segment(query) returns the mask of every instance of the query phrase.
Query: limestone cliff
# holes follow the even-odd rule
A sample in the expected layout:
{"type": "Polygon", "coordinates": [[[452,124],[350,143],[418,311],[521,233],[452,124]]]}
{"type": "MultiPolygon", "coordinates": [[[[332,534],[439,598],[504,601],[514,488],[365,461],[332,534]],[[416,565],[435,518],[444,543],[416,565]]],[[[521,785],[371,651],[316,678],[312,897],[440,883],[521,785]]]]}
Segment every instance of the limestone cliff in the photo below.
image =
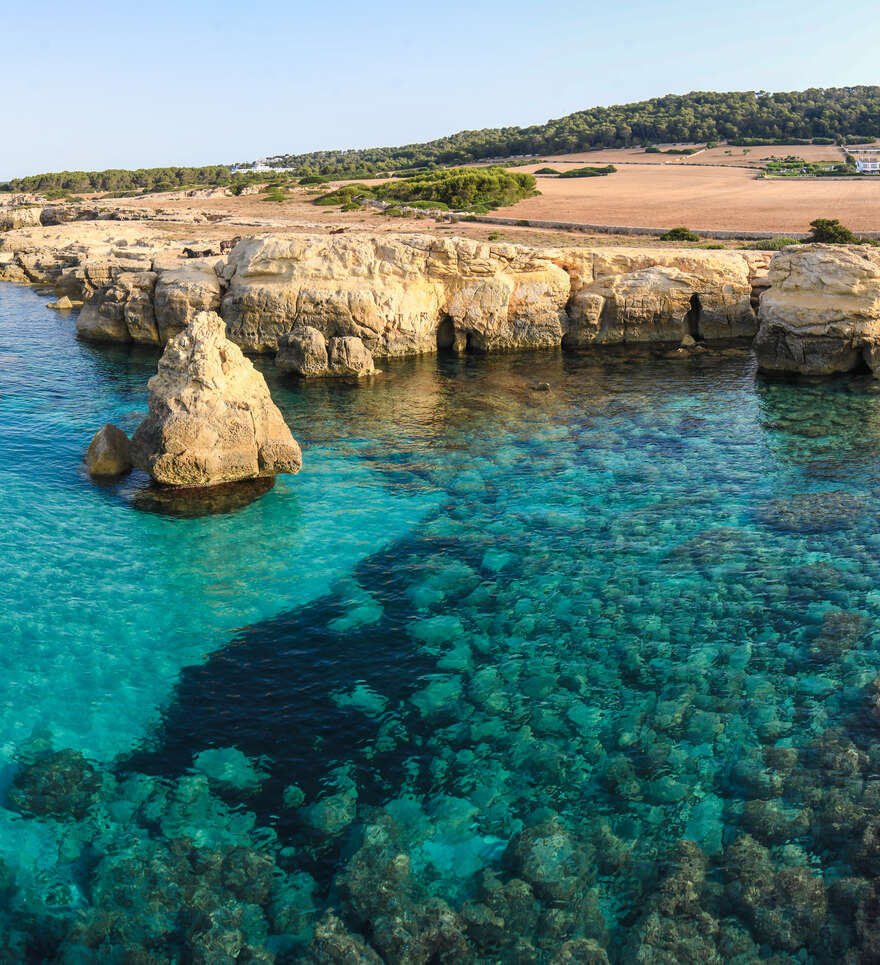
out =
{"type": "Polygon", "coordinates": [[[759,309],[760,327],[754,344],[759,364],[763,370],[820,375],[849,371],[866,363],[873,369],[880,367],[880,250],[870,247],[811,244],[787,248],[775,255],[771,263],[766,292],[762,295],[759,309]]]}
{"type": "Polygon", "coordinates": [[[235,247],[221,273],[228,286],[220,307],[234,341],[254,351],[275,351],[280,338],[296,327],[311,326],[326,337],[358,336],[376,358],[423,353],[446,347],[484,351],[630,341],[680,341],[684,334],[713,338],[754,335],[757,320],[750,304],[753,271],[767,258],[737,252],[673,251],[662,249],[540,249],[423,235],[408,237],[318,237],[249,239],[235,247]]]}
{"type": "MultiPolygon", "coordinates": [[[[62,294],[87,300],[78,320],[78,333],[85,339],[163,344],[203,310],[220,312],[232,340],[250,352],[277,352],[281,338],[309,326],[327,339],[358,337],[375,359],[433,352],[440,348],[493,352],[513,349],[635,342],[680,342],[684,335],[707,339],[752,336],[758,323],[750,301],[756,277],[765,269],[770,256],[755,252],[608,247],[540,248],[422,235],[300,235],[247,238],[220,256],[191,258],[198,248],[157,238],[137,243],[78,228],[66,246],[45,244],[36,230],[20,232],[17,247],[0,240],[0,279],[51,284],[62,294]]],[[[55,232],[79,226],[62,224],[55,232]]]]}

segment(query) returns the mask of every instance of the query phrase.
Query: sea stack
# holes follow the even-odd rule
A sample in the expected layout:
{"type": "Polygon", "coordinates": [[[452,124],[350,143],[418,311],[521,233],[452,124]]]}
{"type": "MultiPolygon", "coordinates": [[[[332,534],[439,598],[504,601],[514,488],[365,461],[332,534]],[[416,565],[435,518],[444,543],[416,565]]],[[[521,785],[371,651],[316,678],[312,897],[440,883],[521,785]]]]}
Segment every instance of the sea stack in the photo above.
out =
{"type": "Polygon", "coordinates": [[[270,395],[265,379],[226,335],[225,323],[217,313],[205,310],[197,314],[185,329],[169,341],[159,362],[158,373],[149,382],[149,413],[131,438],[131,454],[134,465],[150,474],[157,483],[177,487],[204,487],[284,473],[297,473],[301,467],[301,450],[270,395]]]}

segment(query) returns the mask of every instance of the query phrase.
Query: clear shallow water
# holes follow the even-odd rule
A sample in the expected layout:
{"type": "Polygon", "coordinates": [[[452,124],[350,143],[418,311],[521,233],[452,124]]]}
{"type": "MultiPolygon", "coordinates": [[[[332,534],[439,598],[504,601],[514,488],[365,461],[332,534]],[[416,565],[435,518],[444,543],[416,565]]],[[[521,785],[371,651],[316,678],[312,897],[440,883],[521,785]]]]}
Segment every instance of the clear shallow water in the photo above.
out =
{"type": "Polygon", "coordinates": [[[106,420],[136,426],[156,355],[86,347],[72,339],[73,321],[49,312],[34,292],[0,285],[0,575],[8,600],[0,617],[0,741],[11,786],[0,824],[0,850],[9,866],[9,947],[32,960],[80,961],[83,954],[121,961],[124,948],[149,948],[158,960],[358,960],[352,943],[365,938],[388,962],[455,961],[668,961],[874,961],[878,724],[871,712],[880,594],[880,492],[874,456],[880,404],[875,382],[857,379],[799,386],[759,383],[744,351],[685,363],[550,355],[397,363],[368,386],[296,385],[260,364],[305,453],[305,470],[236,514],[184,521],[142,513],[131,506],[128,484],[103,490],[85,479],[78,464],[92,431],[106,420]],[[344,919],[347,935],[323,918],[328,907],[344,919]]]}

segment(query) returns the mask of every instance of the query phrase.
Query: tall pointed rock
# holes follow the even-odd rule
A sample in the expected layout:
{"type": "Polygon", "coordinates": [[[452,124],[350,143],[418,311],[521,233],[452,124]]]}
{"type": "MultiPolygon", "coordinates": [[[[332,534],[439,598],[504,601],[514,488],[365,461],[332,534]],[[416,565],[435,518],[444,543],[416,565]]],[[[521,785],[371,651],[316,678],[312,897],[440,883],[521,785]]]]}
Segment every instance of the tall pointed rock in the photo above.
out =
{"type": "Polygon", "coordinates": [[[158,365],[158,373],[149,382],[149,413],[133,435],[131,446],[132,462],[160,483],[173,486],[198,487],[299,471],[302,461],[301,450],[270,395],[265,379],[226,335],[225,323],[216,312],[199,312],[185,330],[170,340],[158,365]]]}

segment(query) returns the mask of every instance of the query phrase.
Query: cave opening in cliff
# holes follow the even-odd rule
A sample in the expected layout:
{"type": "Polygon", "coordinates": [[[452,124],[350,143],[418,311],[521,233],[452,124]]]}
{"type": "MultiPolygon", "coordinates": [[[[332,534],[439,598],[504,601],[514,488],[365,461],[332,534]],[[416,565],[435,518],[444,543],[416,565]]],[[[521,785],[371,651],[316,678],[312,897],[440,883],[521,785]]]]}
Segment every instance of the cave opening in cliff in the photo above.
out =
{"type": "Polygon", "coordinates": [[[685,325],[686,333],[693,337],[697,341],[702,340],[702,335],[700,331],[700,321],[702,309],[700,298],[698,294],[694,293],[691,297],[690,302],[690,309],[685,317],[685,325]]]}
{"type": "Polygon", "coordinates": [[[445,316],[436,329],[436,342],[438,351],[447,350],[451,350],[454,343],[454,325],[450,316],[445,316]]]}

